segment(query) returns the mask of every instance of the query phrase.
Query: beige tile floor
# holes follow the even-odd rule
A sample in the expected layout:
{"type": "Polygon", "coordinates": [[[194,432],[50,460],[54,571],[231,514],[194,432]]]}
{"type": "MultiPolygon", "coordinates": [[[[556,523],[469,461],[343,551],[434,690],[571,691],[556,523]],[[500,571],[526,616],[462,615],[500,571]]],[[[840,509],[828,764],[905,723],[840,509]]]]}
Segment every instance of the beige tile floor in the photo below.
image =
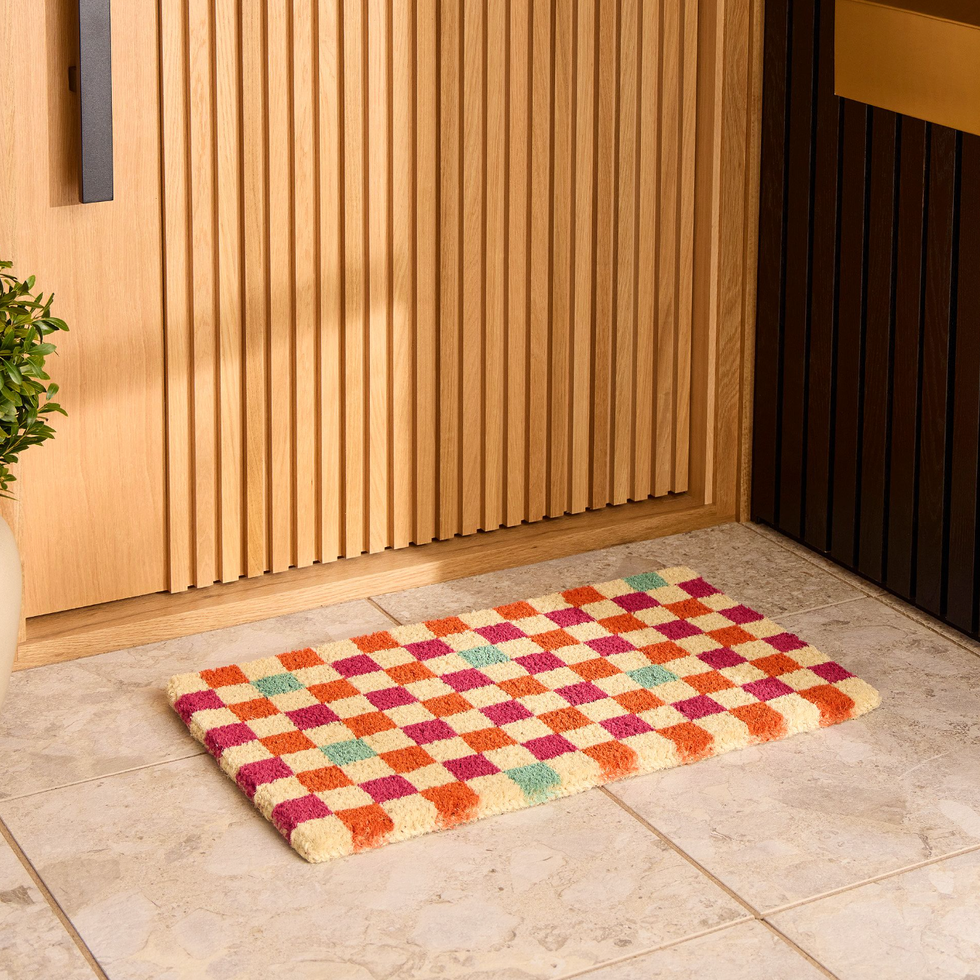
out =
{"type": "Polygon", "coordinates": [[[651,978],[750,980],[948,980],[980,976],[980,648],[768,530],[730,525],[388,595],[16,674],[0,720],[0,978],[38,980],[107,977],[111,980],[380,980],[407,978],[647,980],[651,978]],[[165,703],[164,688],[170,674],[363,633],[394,621],[409,622],[674,564],[689,564],[726,591],[797,631],[879,688],[884,702],[877,712],[846,725],[655,774],[325,865],[310,866],[295,855],[189,736],[165,703]]]}

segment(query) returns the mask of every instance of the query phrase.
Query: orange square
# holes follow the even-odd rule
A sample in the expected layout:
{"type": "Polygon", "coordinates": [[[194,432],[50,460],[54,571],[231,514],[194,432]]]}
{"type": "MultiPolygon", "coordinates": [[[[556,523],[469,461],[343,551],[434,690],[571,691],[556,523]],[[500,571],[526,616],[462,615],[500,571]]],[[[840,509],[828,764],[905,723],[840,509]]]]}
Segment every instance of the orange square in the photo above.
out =
{"type": "Polygon", "coordinates": [[[763,671],[771,677],[795,671],[800,669],[800,664],[783,653],[777,653],[775,654],[750,661],[753,666],[763,671]]]}
{"type": "Polygon", "coordinates": [[[293,670],[320,665],[325,663],[314,650],[309,648],[299,650],[290,652],[279,655],[278,658],[283,665],[288,670],[293,670]]]}
{"type": "Polygon", "coordinates": [[[455,691],[448,694],[429,699],[423,702],[424,706],[437,717],[443,717],[471,710],[474,706],[455,691]]]}
{"type": "Polygon", "coordinates": [[[448,827],[472,818],[475,814],[479,799],[478,794],[463,782],[454,782],[420,791],[421,795],[436,807],[443,827],[448,827]]]}
{"type": "Polygon", "coordinates": [[[657,730],[660,734],[674,741],[680,757],[683,762],[692,762],[706,757],[712,754],[713,736],[706,730],[691,722],[686,722],[657,730]]]}
{"type": "Polygon", "coordinates": [[[675,643],[670,641],[666,641],[642,648],[644,654],[653,664],[662,664],[674,660],[683,658],[689,656],[688,652],[675,643]]]}
{"type": "Polygon", "coordinates": [[[562,597],[571,605],[579,607],[589,604],[602,601],[606,598],[592,586],[585,586],[577,588],[573,588],[562,593],[562,597]]]}
{"type": "Polygon", "coordinates": [[[622,672],[606,659],[600,657],[592,660],[569,665],[574,671],[587,680],[592,680],[611,676],[622,672]]]}
{"type": "Polygon", "coordinates": [[[351,834],[354,851],[359,851],[379,844],[387,834],[394,830],[394,823],[390,816],[378,804],[370,804],[362,807],[337,812],[336,816],[347,826],[351,834]]]}
{"type": "Polygon", "coordinates": [[[260,739],[263,745],[274,755],[283,755],[306,750],[316,746],[306,735],[299,731],[291,731],[273,735],[260,739]]]}
{"type": "Polygon", "coordinates": [[[701,694],[707,694],[736,686],[718,671],[709,671],[703,673],[682,678],[682,679],[701,694]]]}
{"type": "Polygon", "coordinates": [[[381,631],[352,638],[352,642],[364,653],[369,653],[384,650],[397,648],[400,644],[386,631],[381,631]]]}
{"type": "Polygon", "coordinates": [[[237,665],[201,671],[199,676],[212,688],[248,683],[250,681],[237,665]]]}
{"type": "Polygon", "coordinates": [[[500,681],[497,686],[514,698],[524,697],[544,693],[549,690],[535,678],[530,676],[524,676],[500,681]]]}
{"type": "Polygon", "coordinates": [[[429,679],[435,676],[431,671],[418,661],[413,661],[386,669],[386,673],[398,684],[403,686],[419,681],[429,679]]]}
{"type": "Polygon", "coordinates": [[[332,702],[354,696],[360,693],[348,680],[342,678],[337,680],[321,684],[314,685],[308,688],[309,692],[322,703],[332,702]]]}
{"type": "Polygon", "coordinates": [[[621,693],[612,697],[629,712],[636,714],[661,706],[665,703],[649,691],[644,689],[621,693]]]}
{"type": "Polygon", "coordinates": [[[457,633],[466,632],[469,628],[460,618],[453,616],[440,619],[426,621],[424,625],[436,636],[440,637],[457,633]]]}
{"type": "Polygon", "coordinates": [[[338,766],[329,766],[297,774],[297,779],[308,789],[312,792],[318,792],[346,787],[352,785],[351,781],[338,766]]]}
{"type": "Polygon", "coordinates": [[[600,625],[612,633],[619,634],[648,628],[647,625],[628,612],[623,614],[611,617],[599,621],[600,625]]]}
{"type": "Polygon", "coordinates": [[[638,769],[638,756],[634,750],[621,742],[611,741],[584,748],[584,753],[594,759],[600,766],[603,772],[603,778],[609,780],[629,775],[638,769]]]}
{"type": "Polygon", "coordinates": [[[576,708],[568,707],[545,713],[538,717],[556,733],[583,727],[591,723],[589,718],[576,708]]]}
{"type": "Polygon", "coordinates": [[[532,617],[538,615],[538,611],[528,603],[524,601],[520,601],[496,607],[495,611],[505,619],[510,620],[517,620],[532,617]]]}
{"type": "Polygon", "coordinates": [[[556,629],[546,632],[533,635],[531,639],[540,646],[546,649],[552,650],[564,647],[579,644],[576,639],[562,629],[556,629]]]}
{"type": "Polygon", "coordinates": [[[344,719],[344,724],[359,738],[397,727],[393,721],[382,712],[378,711],[363,714],[344,719]]]}
{"type": "Polygon", "coordinates": [[[279,713],[279,711],[271,701],[265,698],[257,698],[249,701],[233,704],[228,706],[239,719],[243,721],[266,717],[279,713]]]}
{"type": "Polygon", "coordinates": [[[667,609],[679,618],[684,619],[692,618],[710,613],[712,610],[693,597],[683,601],[666,605],[667,609]]]}
{"type": "Polygon", "coordinates": [[[855,705],[854,701],[845,693],[831,684],[826,684],[799,691],[799,695],[814,704],[820,711],[820,726],[827,726],[850,718],[855,705]]]}
{"type": "Polygon", "coordinates": [[[729,712],[747,726],[752,737],[758,741],[765,741],[777,739],[785,736],[787,729],[787,723],[784,716],[764,702],[735,707],[729,712]]]}
{"type": "Polygon", "coordinates": [[[734,625],[711,631],[707,634],[715,640],[726,647],[732,648],[740,644],[753,641],[755,637],[737,624],[732,624],[734,625]]]}
{"type": "Polygon", "coordinates": [[[419,746],[410,746],[405,748],[381,754],[381,758],[397,773],[403,773],[412,771],[434,763],[435,759],[419,746]]]}
{"type": "Polygon", "coordinates": [[[460,735],[475,752],[484,752],[515,744],[515,740],[500,728],[493,727],[471,732],[460,735]]]}

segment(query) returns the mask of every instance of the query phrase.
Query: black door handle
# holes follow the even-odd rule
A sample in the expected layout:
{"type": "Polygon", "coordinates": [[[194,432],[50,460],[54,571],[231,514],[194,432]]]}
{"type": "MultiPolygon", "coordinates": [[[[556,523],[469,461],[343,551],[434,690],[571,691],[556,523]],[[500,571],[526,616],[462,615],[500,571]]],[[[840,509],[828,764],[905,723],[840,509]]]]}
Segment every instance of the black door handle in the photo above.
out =
{"type": "Polygon", "coordinates": [[[110,0],[78,0],[79,22],[79,60],[78,73],[81,147],[79,196],[82,204],[113,200],[113,159],[110,0]]]}

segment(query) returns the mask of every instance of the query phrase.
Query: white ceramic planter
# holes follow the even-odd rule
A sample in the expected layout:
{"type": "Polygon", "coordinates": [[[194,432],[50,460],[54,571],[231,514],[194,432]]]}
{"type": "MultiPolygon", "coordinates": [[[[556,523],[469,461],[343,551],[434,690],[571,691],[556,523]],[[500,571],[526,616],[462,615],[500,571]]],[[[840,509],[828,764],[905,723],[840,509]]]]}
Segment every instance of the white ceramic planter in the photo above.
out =
{"type": "Polygon", "coordinates": [[[20,619],[22,584],[21,562],[14,535],[5,521],[0,516],[0,707],[6,694],[16,651],[20,619]]]}

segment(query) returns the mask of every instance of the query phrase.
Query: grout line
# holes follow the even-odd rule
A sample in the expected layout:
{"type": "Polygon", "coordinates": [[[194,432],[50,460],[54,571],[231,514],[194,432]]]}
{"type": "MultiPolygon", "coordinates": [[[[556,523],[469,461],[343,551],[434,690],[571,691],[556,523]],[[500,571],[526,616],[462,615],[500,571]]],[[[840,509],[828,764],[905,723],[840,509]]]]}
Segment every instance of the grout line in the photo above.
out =
{"type": "Polygon", "coordinates": [[[700,863],[654,826],[631,807],[613,793],[605,786],[599,786],[599,790],[604,793],[614,802],[690,864],[721,889],[746,910],[753,918],[761,920],[762,914],[754,907],[700,863]]]}
{"type": "Polygon", "coordinates": [[[571,980],[588,976],[600,970],[625,963],[654,953],[662,951],[755,921],[752,917],[746,916],[741,918],[699,931],[680,938],[639,950],[614,959],[602,961],[580,970],[559,976],[556,980],[571,980]]]}
{"type": "Polygon", "coordinates": [[[172,759],[165,759],[154,762],[128,768],[49,787],[0,799],[0,809],[9,803],[55,791],[82,785],[104,779],[191,759],[207,754],[206,750],[202,747],[198,752],[172,759]]]}
{"type": "Polygon", "coordinates": [[[971,853],[980,851],[980,842],[912,864],[815,895],[766,910],[761,917],[766,918],[800,907],[883,881],[971,853]]]}
{"type": "Polygon", "coordinates": [[[35,885],[94,973],[101,980],[109,979],[71,921],[40,876],[6,825],[0,819],[0,835],[6,842],[16,856],[35,885]]]}
{"type": "Polygon", "coordinates": [[[839,980],[838,976],[832,972],[798,944],[778,928],[771,923],[763,919],[761,924],[783,942],[808,962],[816,969],[823,974],[830,980],[839,980]]]}
{"type": "Polygon", "coordinates": [[[937,621],[927,613],[912,606],[900,598],[889,593],[885,593],[879,597],[883,604],[897,612],[916,624],[921,626],[975,656],[980,657],[980,649],[976,649],[975,642],[967,638],[961,638],[953,627],[940,627],[932,624],[937,621]],[[950,631],[944,632],[944,628],[950,631]]]}
{"type": "Polygon", "coordinates": [[[828,609],[847,604],[866,600],[875,597],[864,595],[860,595],[849,599],[844,599],[839,601],[785,612],[769,618],[781,622],[785,620],[788,621],[797,616],[807,613],[828,609]]]}
{"type": "Polygon", "coordinates": [[[881,589],[876,592],[867,591],[870,584],[856,574],[841,568],[828,559],[823,559],[823,564],[813,559],[819,556],[815,552],[811,555],[803,545],[798,546],[799,550],[789,547],[783,543],[783,536],[773,529],[771,534],[762,529],[762,525],[758,525],[753,522],[746,522],[746,526],[760,537],[771,542],[783,550],[844,583],[864,593],[865,597],[871,597],[876,598],[886,593],[881,589]]]}
{"type": "Polygon", "coordinates": [[[382,613],[385,617],[389,619],[396,625],[403,625],[400,620],[395,617],[387,610],[373,597],[367,597],[366,601],[382,613]]]}

